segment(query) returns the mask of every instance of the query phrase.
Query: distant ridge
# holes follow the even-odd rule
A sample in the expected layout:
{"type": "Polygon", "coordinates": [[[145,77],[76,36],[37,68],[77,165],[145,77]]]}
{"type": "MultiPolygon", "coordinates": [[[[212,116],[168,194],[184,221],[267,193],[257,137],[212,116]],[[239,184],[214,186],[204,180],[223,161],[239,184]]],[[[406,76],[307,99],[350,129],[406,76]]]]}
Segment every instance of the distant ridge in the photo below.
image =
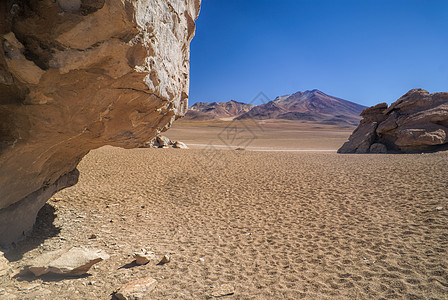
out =
{"type": "Polygon", "coordinates": [[[244,103],[233,100],[232,101],[216,103],[218,102],[208,103],[198,102],[191,106],[185,115],[184,119],[195,120],[206,120],[217,119],[234,118],[239,116],[247,112],[252,109],[254,105],[244,103]]]}
{"type": "Polygon", "coordinates": [[[185,117],[187,119],[203,120],[218,119],[234,119],[238,120],[251,119],[264,120],[271,119],[296,120],[333,125],[358,125],[361,118],[360,113],[367,107],[346,100],[328,95],[316,89],[296,93],[289,95],[280,96],[275,99],[264,104],[256,106],[232,100],[228,102],[215,103],[196,103],[190,108],[185,117]]]}

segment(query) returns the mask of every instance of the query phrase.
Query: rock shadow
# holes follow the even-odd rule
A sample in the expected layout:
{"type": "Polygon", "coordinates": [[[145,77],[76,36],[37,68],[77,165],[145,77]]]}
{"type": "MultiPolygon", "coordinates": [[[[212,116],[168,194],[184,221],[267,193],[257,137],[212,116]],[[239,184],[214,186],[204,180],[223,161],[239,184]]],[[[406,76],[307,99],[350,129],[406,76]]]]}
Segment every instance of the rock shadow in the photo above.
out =
{"type": "Polygon", "coordinates": [[[28,252],[36,248],[46,240],[46,239],[57,236],[61,231],[60,227],[54,226],[54,220],[57,218],[56,209],[51,205],[47,203],[40,209],[37,216],[36,221],[31,232],[27,235],[25,239],[13,244],[9,249],[5,249],[5,257],[10,261],[16,261],[22,259],[23,255],[28,252]]]}

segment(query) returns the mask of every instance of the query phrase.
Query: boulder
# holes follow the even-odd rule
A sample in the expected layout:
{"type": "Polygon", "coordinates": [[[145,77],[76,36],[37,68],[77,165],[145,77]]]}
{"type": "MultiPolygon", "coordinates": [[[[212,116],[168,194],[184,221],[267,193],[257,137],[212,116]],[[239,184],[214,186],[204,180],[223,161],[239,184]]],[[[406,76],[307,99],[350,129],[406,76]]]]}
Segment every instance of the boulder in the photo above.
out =
{"type": "Polygon", "coordinates": [[[358,127],[352,135],[350,136],[349,141],[344,144],[338,151],[340,153],[363,153],[368,152],[370,146],[376,138],[376,133],[375,131],[377,127],[377,122],[362,122],[358,127]]]}
{"type": "Polygon", "coordinates": [[[149,296],[150,292],[156,287],[157,281],[149,276],[145,278],[141,279],[130,282],[124,285],[117,290],[114,295],[117,299],[122,300],[127,300],[148,299],[152,299],[149,296]]]}
{"type": "Polygon", "coordinates": [[[358,127],[352,134],[349,139],[338,151],[338,153],[407,153],[428,152],[448,150],[448,92],[431,94],[425,90],[419,89],[415,89],[410,91],[388,107],[384,102],[363,111],[361,115],[363,118],[358,127]]]}
{"type": "Polygon", "coordinates": [[[0,55],[0,245],[6,245],[24,236],[31,229],[38,211],[53,193],[76,182],[76,166],[90,150],[106,145],[128,148],[136,148],[169,128],[173,121],[185,114],[188,104],[190,43],[195,33],[195,20],[199,13],[201,0],[145,0],[133,1],[111,0],[64,0],[50,1],[30,0],[26,1],[5,1],[5,5],[0,6],[0,55]]]}
{"type": "Polygon", "coordinates": [[[43,254],[32,261],[32,262],[24,268],[30,271],[36,276],[40,276],[49,273],[61,275],[69,275],[69,276],[85,274],[95,264],[105,259],[110,258],[108,254],[101,250],[75,247],[68,248],[50,252],[43,254]]]}

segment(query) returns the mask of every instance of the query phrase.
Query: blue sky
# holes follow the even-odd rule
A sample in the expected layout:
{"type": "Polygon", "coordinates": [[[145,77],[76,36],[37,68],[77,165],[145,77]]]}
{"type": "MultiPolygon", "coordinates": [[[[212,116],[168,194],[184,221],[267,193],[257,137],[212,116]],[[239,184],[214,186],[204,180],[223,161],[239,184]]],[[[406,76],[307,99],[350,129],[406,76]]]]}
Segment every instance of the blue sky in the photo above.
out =
{"type": "Polygon", "coordinates": [[[304,90],[318,89],[328,94],[369,106],[381,102],[392,102],[412,88],[423,88],[431,92],[448,91],[448,0],[203,0],[194,38],[191,45],[190,103],[234,100],[249,102],[261,91],[271,98],[304,90]]]}

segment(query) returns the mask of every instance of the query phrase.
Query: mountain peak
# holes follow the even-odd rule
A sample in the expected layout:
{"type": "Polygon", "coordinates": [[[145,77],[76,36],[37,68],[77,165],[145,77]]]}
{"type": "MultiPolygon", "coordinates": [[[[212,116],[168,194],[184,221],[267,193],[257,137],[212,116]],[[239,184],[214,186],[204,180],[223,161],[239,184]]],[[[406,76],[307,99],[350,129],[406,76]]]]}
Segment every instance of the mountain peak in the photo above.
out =
{"type": "Polygon", "coordinates": [[[328,95],[317,89],[300,91],[290,95],[278,97],[273,101],[255,107],[248,112],[240,116],[239,119],[280,119],[310,121],[325,124],[334,124],[357,125],[360,119],[359,115],[365,107],[352,102],[328,95]]]}

